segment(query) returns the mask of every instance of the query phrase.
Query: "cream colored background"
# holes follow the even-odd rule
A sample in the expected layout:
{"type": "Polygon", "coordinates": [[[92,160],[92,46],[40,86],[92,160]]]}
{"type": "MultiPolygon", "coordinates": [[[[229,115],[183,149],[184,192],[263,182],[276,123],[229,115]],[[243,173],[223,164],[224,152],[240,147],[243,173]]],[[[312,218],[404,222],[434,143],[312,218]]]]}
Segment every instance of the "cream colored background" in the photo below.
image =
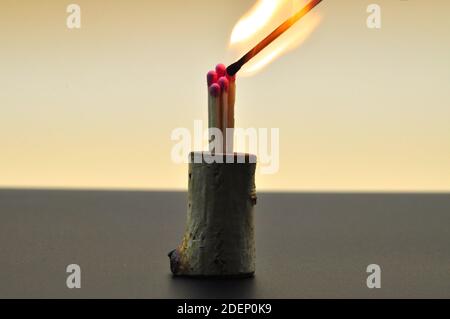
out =
{"type": "MultiPolygon", "coordinates": [[[[233,62],[227,48],[230,33],[235,23],[253,4],[252,0],[218,1],[128,1],[84,0],[72,1],[82,6],[82,30],[68,30],[65,25],[67,1],[0,0],[0,187],[129,188],[162,189],[181,189],[186,187],[186,166],[173,164],[170,159],[170,133],[175,126],[192,128],[194,119],[206,119],[206,105],[204,75],[217,62],[233,62]]],[[[309,40],[296,50],[279,59],[254,77],[238,79],[237,124],[242,127],[279,127],[281,131],[281,169],[278,175],[257,177],[259,190],[412,191],[450,191],[450,3],[444,0],[324,1],[320,6],[322,23],[309,40]],[[377,32],[366,28],[366,6],[374,2],[380,4],[383,11],[383,28],[377,32]]]]}

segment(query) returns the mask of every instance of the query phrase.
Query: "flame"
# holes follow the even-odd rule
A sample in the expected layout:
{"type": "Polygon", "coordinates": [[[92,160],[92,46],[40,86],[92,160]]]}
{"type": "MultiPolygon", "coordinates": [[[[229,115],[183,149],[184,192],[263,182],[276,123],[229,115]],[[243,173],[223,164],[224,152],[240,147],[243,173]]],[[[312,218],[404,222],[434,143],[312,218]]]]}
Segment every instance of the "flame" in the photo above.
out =
{"type": "MultiPolygon", "coordinates": [[[[238,22],[235,26],[232,32],[230,42],[230,48],[236,56],[235,58],[239,58],[263,39],[290,16],[300,10],[309,0],[259,0],[238,22]]],[[[302,44],[317,27],[321,19],[315,12],[311,12],[304,19],[293,26],[275,41],[245,65],[240,72],[240,76],[247,76],[254,75],[277,58],[302,44]]]]}

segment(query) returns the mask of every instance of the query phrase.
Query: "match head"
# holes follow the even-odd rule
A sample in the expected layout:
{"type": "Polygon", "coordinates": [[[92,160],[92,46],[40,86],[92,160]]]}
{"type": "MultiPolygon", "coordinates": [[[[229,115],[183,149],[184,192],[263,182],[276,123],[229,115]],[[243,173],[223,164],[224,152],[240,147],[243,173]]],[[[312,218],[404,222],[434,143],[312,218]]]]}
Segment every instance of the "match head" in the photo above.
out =
{"type": "Polygon", "coordinates": [[[209,88],[212,84],[217,83],[218,78],[219,78],[216,71],[209,71],[207,74],[207,83],[209,88]]]}
{"type": "Polygon", "coordinates": [[[227,74],[226,67],[224,64],[218,64],[216,67],[216,71],[219,78],[225,76],[227,74]]]}
{"type": "Polygon", "coordinates": [[[223,91],[227,92],[229,87],[229,83],[228,79],[224,76],[222,77],[218,80],[218,83],[220,87],[223,91]]]}
{"type": "Polygon", "coordinates": [[[218,97],[219,96],[221,92],[221,88],[219,84],[215,83],[213,84],[209,87],[209,89],[210,95],[214,97],[218,97]]]}

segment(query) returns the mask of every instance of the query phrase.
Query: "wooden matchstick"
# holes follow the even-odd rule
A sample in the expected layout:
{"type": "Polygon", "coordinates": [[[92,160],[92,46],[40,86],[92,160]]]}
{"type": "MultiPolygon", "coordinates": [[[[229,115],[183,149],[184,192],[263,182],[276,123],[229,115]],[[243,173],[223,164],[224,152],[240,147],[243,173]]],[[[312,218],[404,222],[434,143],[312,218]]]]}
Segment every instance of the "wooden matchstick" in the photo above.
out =
{"type": "Polygon", "coordinates": [[[236,62],[229,66],[226,70],[227,74],[234,76],[242,67],[245,64],[258,54],[279,37],[319,4],[323,0],[311,0],[308,4],[299,11],[289,18],[284,22],[270,34],[249,51],[240,59],[236,62]]]}
{"type": "Polygon", "coordinates": [[[208,122],[210,132],[209,134],[210,138],[209,143],[209,149],[211,153],[215,153],[217,151],[215,148],[215,143],[212,143],[215,141],[216,137],[213,129],[218,129],[222,132],[222,119],[221,96],[221,88],[219,84],[213,83],[209,88],[209,95],[208,116],[209,124],[208,122]]]}
{"type": "MultiPolygon", "coordinates": [[[[209,71],[206,76],[207,80],[208,100],[208,121],[209,137],[208,142],[209,140],[209,148],[211,152],[213,151],[213,147],[212,147],[211,143],[214,139],[213,138],[213,134],[212,130],[216,124],[216,119],[215,119],[217,116],[213,100],[214,98],[211,94],[210,90],[212,85],[217,82],[218,78],[216,71],[209,71]]],[[[214,89],[214,93],[216,89],[217,88],[214,89]]]]}
{"type": "Polygon", "coordinates": [[[229,135],[230,140],[228,144],[228,148],[229,153],[233,153],[234,151],[234,140],[235,118],[235,109],[236,87],[236,76],[231,76],[227,75],[228,80],[229,80],[228,103],[228,123],[227,127],[230,128],[229,133],[229,135]]]}
{"type": "Polygon", "coordinates": [[[229,82],[227,78],[225,77],[221,77],[218,82],[219,85],[221,89],[220,100],[221,107],[222,123],[221,127],[223,139],[223,153],[228,153],[229,149],[229,145],[227,133],[228,123],[228,112],[229,108],[228,101],[229,82]]]}

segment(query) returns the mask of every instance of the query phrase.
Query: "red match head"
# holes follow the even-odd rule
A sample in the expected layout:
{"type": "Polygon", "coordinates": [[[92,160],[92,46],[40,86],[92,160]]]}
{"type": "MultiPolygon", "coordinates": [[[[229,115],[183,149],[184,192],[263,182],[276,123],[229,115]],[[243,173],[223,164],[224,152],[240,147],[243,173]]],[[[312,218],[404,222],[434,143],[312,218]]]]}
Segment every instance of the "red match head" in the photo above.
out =
{"type": "Polygon", "coordinates": [[[227,71],[226,73],[226,66],[223,64],[218,64],[216,67],[216,72],[219,78],[220,78],[226,75],[227,71]]]}
{"type": "Polygon", "coordinates": [[[217,83],[218,78],[219,78],[216,72],[217,71],[209,71],[207,74],[207,83],[209,88],[212,84],[217,83]]]}
{"type": "Polygon", "coordinates": [[[221,88],[219,84],[215,83],[213,84],[209,87],[209,91],[211,95],[211,96],[216,97],[218,97],[219,96],[221,92],[221,88]]]}
{"type": "Polygon", "coordinates": [[[218,84],[219,84],[221,89],[226,92],[227,92],[229,87],[229,83],[228,79],[224,76],[222,77],[218,80],[218,84]]]}

